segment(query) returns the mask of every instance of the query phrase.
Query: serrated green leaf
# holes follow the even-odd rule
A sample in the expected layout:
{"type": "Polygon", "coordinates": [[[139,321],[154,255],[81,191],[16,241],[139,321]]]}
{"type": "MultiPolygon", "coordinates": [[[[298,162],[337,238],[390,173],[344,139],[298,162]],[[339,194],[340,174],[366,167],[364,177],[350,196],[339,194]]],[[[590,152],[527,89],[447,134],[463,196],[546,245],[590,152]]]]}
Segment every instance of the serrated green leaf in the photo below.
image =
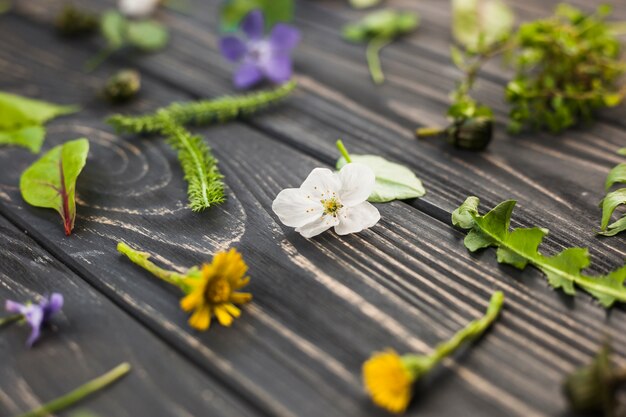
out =
{"type": "Polygon", "coordinates": [[[453,214],[453,223],[465,229],[470,229],[465,239],[465,245],[471,252],[491,246],[497,247],[497,262],[511,265],[519,269],[524,269],[529,263],[545,274],[549,283],[553,288],[563,290],[566,294],[575,295],[576,287],[581,288],[596,298],[607,309],[617,301],[626,302],[626,288],[623,284],[626,277],[626,266],[605,276],[592,277],[581,274],[583,270],[589,266],[590,258],[587,248],[569,248],[553,256],[544,256],[538,250],[543,238],[549,232],[542,228],[521,228],[510,231],[510,218],[516,201],[505,201],[486,214],[481,216],[477,210],[478,201],[477,197],[469,197],[453,214]],[[467,219],[472,215],[473,223],[467,219]]]}
{"type": "MultiPolygon", "coordinates": [[[[373,155],[350,155],[352,162],[366,165],[372,169],[376,177],[376,181],[374,189],[368,200],[369,202],[381,203],[398,200],[422,197],[426,192],[421,182],[410,169],[397,163],[393,163],[381,157],[373,155]]],[[[338,170],[345,166],[347,161],[342,156],[335,165],[338,170]]]]}
{"type": "Polygon", "coordinates": [[[109,10],[104,13],[101,18],[101,30],[102,34],[107,41],[109,49],[119,49],[124,45],[126,36],[126,26],[128,22],[126,18],[122,14],[115,10],[109,10]]]}
{"type": "Polygon", "coordinates": [[[23,147],[28,149],[33,153],[39,153],[45,137],[45,127],[38,125],[30,126],[19,128],[12,130],[0,130],[0,145],[14,145],[23,147]]]}
{"type": "Polygon", "coordinates": [[[276,23],[283,22],[289,22],[293,20],[294,6],[293,0],[226,0],[223,4],[220,10],[220,23],[222,31],[228,32],[237,30],[242,19],[249,13],[254,10],[258,9],[262,11],[264,15],[266,30],[272,28],[276,23]]]}
{"type": "Polygon", "coordinates": [[[135,47],[144,51],[151,52],[159,50],[163,48],[167,45],[169,38],[169,34],[167,28],[158,22],[150,20],[145,20],[141,21],[128,21],[126,34],[128,42],[135,47]]]}
{"type": "Polygon", "coordinates": [[[505,3],[500,0],[452,0],[453,18],[453,35],[457,42],[470,50],[481,50],[503,39],[512,31],[515,19],[512,11],[505,3]]]}
{"type": "Polygon", "coordinates": [[[75,196],[76,181],[86,162],[89,149],[89,143],[87,139],[81,138],[54,147],[28,168],[22,175],[20,181],[20,189],[22,196],[27,203],[36,207],[49,208],[56,210],[62,218],[66,235],[70,235],[74,225],[76,213],[75,196]]]}
{"type": "Polygon", "coordinates": [[[463,204],[453,211],[452,216],[452,222],[454,226],[459,227],[465,229],[472,229],[475,223],[474,216],[478,214],[478,210],[479,200],[477,197],[471,196],[465,200],[463,204]]]}

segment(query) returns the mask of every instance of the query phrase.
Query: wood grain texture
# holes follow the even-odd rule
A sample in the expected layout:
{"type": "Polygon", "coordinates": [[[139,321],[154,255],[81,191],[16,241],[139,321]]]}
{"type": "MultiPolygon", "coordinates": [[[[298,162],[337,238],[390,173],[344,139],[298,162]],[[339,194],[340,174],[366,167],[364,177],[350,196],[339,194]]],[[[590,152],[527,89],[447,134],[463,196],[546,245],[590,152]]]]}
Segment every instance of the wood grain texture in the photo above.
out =
{"type": "MultiPolygon", "coordinates": [[[[482,312],[492,290],[502,288],[508,296],[506,314],[485,340],[440,371],[420,391],[410,415],[561,415],[565,408],[559,385],[563,374],[589,358],[607,330],[614,333],[618,354],[624,356],[623,308],[606,313],[586,296],[573,300],[550,290],[539,273],[531,270],[522,273],[497,265],[492,251],[473,257],[462,248],[462,234],[445,225],[450,210],[471,191],[487,199],[487,205],[515,195],[526,202],[515,216],[521,224],[570,225],[557,231],[550,247],[591,241],[591,218],[579,195],[609,162],[609,151],[620,139],[598,148],[597,137],[589,135],[587,148],[575,150],[578,171],[563,180],[561,147],[526,138],[539,149],[521,152],[512,139],[502,138],[488,155],[465,154],[434,144],[413,144],[410,137],[411,121],[378,101],[402,93],[436,114],[445,107],[445,89],[436,83],[443,75],[434,63],[432,77],[423,82],[443,98],[438,101],[393,83],[377,91],[355,86],[357,75],[363,72],[360,49],[337,40],[334,32],[309,22],[332,21],[332,14],[305,2],[299,13],[319,13],[320,18],[304,23],[306,40],[298,59],[303,89],[285,106],[243,124],[201,130],[220,157],[230,191],[228,204],[198,216],[186,210],[183,177],[171,152],[158,139],[124,140],[111,134],[100,120],[107,111],[84,86],[97,87],[116,62],[87,77],[75,69],[94,51],[88,42],[71,45],[49,38],[47,31],[30,23],[45,15],[32,3],[19,9],[30,22],[9,16],[0,30],[7,43],[0,50],[2,89],[59,101],[81,103],[87,108],[81,114],[54,122],[46,147],[81,134],[92,138],[93,152],[79,184],[79,215],[75,237],[63,239],[56,214],[23,206],[15,186],[19,173],[34,157],[15,149],[0,150],[1,210],[62,261],[212,376],[270,415],[383,415],[363,396],[359,379],[360,364],[372,351],[390,346],[400,350],[425,351],[482,312]],[[330,233],[308,242],[277,223],[270,209],[272,198],[284,187],[298,185],[312,168],[332,162],[335,152],[331,146],[340,134],[355,152],[381,153],[410,164],[423,177],[430,191],[428,198],[413,205],[398,203],[380,206],[384,221],[369,232],[341,239],[330,233]],[[232,329],[215,328],[206,334],[190,333],[176,304],[178,294],[120,258],[113,248],[118,238],[158,253],[178,265],[188,266],[206,260],[215,250],[236,244],[251,265],[253,301],[232,329]],[[320,51],[323,44],[329,50],[346,47],[320,64],[311,51],[320,51]],[[503,168],[520,156],[524,174],[515,176],[503,168]]],[[[142,100],[122,110],[138,112],[193,94],[210,95],[228,91],[228,68],[219,61],[205,21],[167,15],[176,32],[169,52],[141,59],[141,67],[161,80],[148,77],[142,100]]],[[[594,254],[610,251],[596,266],[600,269],[618,264],[623,255],[619,239],[593,246],[594,254]]]]}
{"type": "Polygon", "coordinates": [[[66,300],[61,314],[57,315],[32,349],[26,349],[25,342],[29,333],[28,326],[11,325],[3,328],[0,340],[0,355],[3,359],[0,371],[0,415],[7,417],[20,414],[53,399],[102,374],[120,363],[127,361],[133,366],[130,374],[108,389],[82,402],[73,409],[89,410],[102,416],[193,416],[204,415],[227,416],[242,415],[253,416],[257,414],[229,392],[221,385],[196,369],[187,361],[87,284],[4,218],[0,217],[0,300],[10,299],[24,302],[52,292],[61,292],[66,300]]]}
{"type": "MultiPolygon", "coordinates": [[[[249,125],[330,164],[338,156],[333,143],[340,136],[353,153],[375,153],[405,163],[416,171],[430,192],[414,206],[443,221],[470,194],[478,195],[488,207],[510,198],[519,200],[523,216],[518,218],[522,226],[535,225],[552,228],[553,233],[545,239],[549,249],[555,251],[568,246],[591,246],[597,271],[605,272],[622,264],[626,253],[623,239],[596,238],[600,214],[597,204],[603,196],[603,182],[608,170],[622,159],[614,153],[626,142],[626,132],[612,124],[598,123],[591,129],[571,130],[560,136],[545,135],[507,136],[500,125],[495,142],[487,152],[477,154],[453,149],[444,144],[432,141],[416,142],[412,132],[417,125],[440,123],[448,103],[447,96],[460,76],[446,57],[450,40],[448,11],[440,1],[432,0],[418,3],[404,2],[404,6],[418,10],[424,18],[419,33],[385,48],[383,59],[389,82],[378,88],[370,85],[361,45],[348,44],[339,37],[339,27],[358,15],[341,2],[299,1],[297,22],[303,31],[304,41],[295,58],[301,86],[300,91],[281,112],[254,118],[249,125]]],[[[195,3],[193,18],[170,13],[163,17],[174,32],[169,52],[143,57],[122,56],[125,62],[133,62],[149,73],[195,96],[211,96],[231,91],[230,75],[232,68],[220,56],[216,48],[217,38],[215,32],[205,30],[216,26],[218,1],[195,3]]],[[[505,115],[501,92],[504,78],[494,80],[484,76],[479,83],[478,96],[497,109],[500,121],[505,115]]],[[[45,20],[49,10],[29,2],[23,13],[45,20]]],[[[550,11],[557,2],[546,2],[544,14],[550,11]]]]}

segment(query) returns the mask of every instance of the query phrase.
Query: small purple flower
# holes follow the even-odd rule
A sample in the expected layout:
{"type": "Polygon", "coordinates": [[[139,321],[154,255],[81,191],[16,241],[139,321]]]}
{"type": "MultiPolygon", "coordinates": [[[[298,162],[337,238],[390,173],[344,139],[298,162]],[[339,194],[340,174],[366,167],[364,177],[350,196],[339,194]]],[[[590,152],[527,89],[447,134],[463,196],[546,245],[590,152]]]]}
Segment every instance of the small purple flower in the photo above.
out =
{"type": "Polygon", "coordinates": [[[27,342],[27,346],[31,348],[40,335],[41,327],[47,323],[53,315],[60,311],[63,305],[63,296],[58,293],[53,293],[49,298],[43,297],[38,304],[26,303],[28,304],[22,304],[9,300],[6,301],[5,308],[7,312],[21,315],[26,322],[30,325],[32,329],[31,334],[27,342]]]}
{"type": "Polygon", "coordinates": [[[276,84],[281,84],[289,81],[292,75],[292,65],[291,52],[300,41],[300,32],[293,26],[281,23],[276,24],[268,37],[264,37],[264,19],[263,14],[259,9],[249,13],[242,21],[240,28],[246,36],[245,41],[236,36],[225,36],[220,41],[220,49],[222,54],[227,60],[240,64],[233,77],[235,86],[239,89],[247,89],[258,83],[265,78],[276,84]]]}

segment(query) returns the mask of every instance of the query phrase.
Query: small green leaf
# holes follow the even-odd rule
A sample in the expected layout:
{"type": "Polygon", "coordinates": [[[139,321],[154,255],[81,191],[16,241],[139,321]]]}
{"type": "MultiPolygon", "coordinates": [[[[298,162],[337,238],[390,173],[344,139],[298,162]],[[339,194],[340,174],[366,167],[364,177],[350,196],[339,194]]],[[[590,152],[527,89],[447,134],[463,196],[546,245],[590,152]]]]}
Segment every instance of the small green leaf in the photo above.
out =
{"type": "Polygon", "coordinates": [[[510,8],[500,0],[452,0],[453,16],[453,34],[457,42],[469,49],[474,51],[484,49],[502,40],[512,31],[514,23],[514,15],[510,8]]]}
{"type": "Polygon", "coordinates": [[[477,210],[478,201],[477,197],[469,197],[453,214],[453,224],[470,230],[464,241],[466,248],[472,252],[491,246],[497,247],[497,262],[511,265],[519,269],[524,269],[529,263],[546,274],[548,282],[553,288],[563,290],[566,294],[575,295],[576,287],[581,288],[596,298],[606,309],[617,301],[626,302],[626,288],[623,284],[626,277],[626,266],[605,276],[589,277],[581,272],[591,264],[587,248],[569,248],[553,256],[544,256],[537,250],[548,230],[541,228],[521,228],[509,231],[511,214],[516,201],[505,201],[486,214],[481,216],[477,210]],[[468,216],[473,218],[473,224],[468,220],[468,216]]]}
{"type": "Polygon", "coordinates": [[[6,130],[33,125],[40,125],[56,117],[73,113],[80,109],[76,106],[68,106],[58,105],[38,100],[28,98],[8,93],[0,92],[0,124],[0,130],[6,130]]]}
{"type": "Polygon", "coordinates": [[[626,187],[607,194],[601,203],[602,211],[601,229],[605,230],[610,220],[613,213],[619,205],[626,204],[626,187]]]}
{"type": "Polygon", "coordinates": [[[76,215],[75,198],[76,181],[86,162],[89,149],[89,143],[87,139],[81,138],[54,147],[27,169],[22,175],[20,181],[20,189],[22,196],[27,203],[36,207],[50,208],[58,211],[62,218],[66,235],[70,235],[73,229],[76,215]]]}
{"type": "Polygon", "coordinates": [[[402,12],[391,9],[383,9],[371,13],[358,22],[346,25],[343,29],[343,35],[345,39],[355,42],[362,42],[373,39],[385,39],[389,40],[394,38],[414,31],[419,26],[419,15],[412,12],[402,12]]]}
{"type": "Polygon", "coordinates": [[[372,7],[377,5],[382,2],[380,1],[382,0],[350,0],[350,3],[352,7],[359,9],[372,7]]]}
{"type": "MultiPolygon", "coordinates": [[[[373,191],[368,200],[371,202],[379,203],[421,197],[426,192],[420,180],[416,177],[414,173],[406,167],[399,164],[393,163],[381,157],[373,155],[350,155],[352,162],[359,163],[368,166],[374,171],[376,178],[376,183],[373,191]]],[[[346,164],[346,160],[342,157],[337,161],[336,168],[340,169],[346,164]]]]}
{"type": "Polygon", "coordinates": [[[609,173],[606,180],[605,185],[605,189],[608,190],[614,185],[618,183],[626,183],[626,163],[621,163],[613,168],[609,173]]]}
{"type": "Polygon", "coordinates": [[[145,20],[143,21],[129,21],[127,25],[127,39],[129,43],[139,49],[150,52],[159,50],[163,48],[167,45],[169,38],[169,34],[167,28],[158,22],[150,20],[145,20]]]}
{"type": "Polygon", "coordinates": [[[453,45],[450,48],[450,52],[451,58],[453,62],[457,68],[462,69],[465,67],[465,60],[462,51],[457,47],[453,45]]]}
{"type": "Polygon", "coordinates": [[[39,153],[39,152],[44,141],[46,131],[44,127],[40,125],[35,125],[14,129],[16,130],[0,130],[0,145],[13,145],[25,147],[33,153],[39,153]]]}
{"type": "Polygon", "coordinates": [[[126,36],[126,26],[128,22],[126,18],[122,14],[115,10],[109,10],[102,15],[101,22],[101,32],[107,41],[109,49],[119,49],[124,45],[126,36]]]}
{"type": "Polygon", "coordinates": [[[226,0],[223,4],[220,11],[220,21],[222,31],[228,32],[237,30],[242,19],[250,12],[258,9],[262,11],[264,15],[266,29],[272,28],[276,23],[283,22],[289,22],[293,20],[294,6],[293,0],[226,0]]]}
{"type": "Polygon", "coordinates": [[[474,196],[469,196],[463,204],[453,211],[452,216],[452,222],[454,226],[459,227],[463,229],[470,229],[474,227],[474,216],[478,214],[479,199],[474,196]]]}
{"type": "Polygon", "coordinates": [[[626,148],[622,148],[618,150],[617,153],[621,155],[626,156],[626,148]]]}

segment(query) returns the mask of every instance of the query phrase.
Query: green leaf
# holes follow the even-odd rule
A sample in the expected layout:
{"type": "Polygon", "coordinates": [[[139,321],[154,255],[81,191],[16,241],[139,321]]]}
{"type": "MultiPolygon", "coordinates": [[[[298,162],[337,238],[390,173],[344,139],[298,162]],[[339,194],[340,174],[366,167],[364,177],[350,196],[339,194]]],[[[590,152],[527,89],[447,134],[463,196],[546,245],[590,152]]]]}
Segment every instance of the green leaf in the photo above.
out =
{"type": "Polygon", "coordinates": [[[542,255],[538,249],[548,230],[541,228],[521,228],[510,231],[510,218],[516,202],[512,200],[503,202],[485,215],[479,215],[477,208],[479,200],[475,197],[470,197],[453,212],[453,223],[461,228],[470,230],[463,243],[471,252],[491,246],[497,247],[497,262],[511,265],[519,269],[524,269],[529,263],[545,274],[549,283],[553,288],[563,290],[566,294],[575,295],[576,287],[581,288],[593,296],[606,308],[610,307],[617,301],[626,302],[626,288],[623,284],[626,277],[626,266],[605,276],[590,277],[582,274],[582,270],[589,266],[590,258],[587,248],[569,248],[553,256],[542,255]],[[469,220],[469,215],[473,220],[469,220]]]}
{"type": "Polygon", "coordinates": [[[12,94],[0,92],[0,137],[0,145],[15,145],[24,147],[30,150],[34,153],[38,153],[44,140],[45,134],[44,123],[56,117],[72,113],[78,111],[78,107],[74,106],[63,106],[24,97],[12,94]]]}
{"type": "Polygon", "coordinates": [[[225,201],[224,184],[222,180],[223,176],[220,172],[215,158],[210,148],[201,137],[193,135],[183,127],[164,115],[163,126],[163,133],[167,135],[168,141],[174,150],[178,151],[178,158],[183,169],[188,186],[189,207],[197,213],[225,201]]]}
{"type": "Polygon", "coordinates": [[[626,148],[622,148],[617,151],[618,154],[626,156],[626,148]]]}
{"type": "Polygon", "coordinates": [[[350,0],[350,3],[352,7],[357,8],[359,9],[372,7],[377,5],[382,2],[380,1],[382,0],[350,0]]]}
{"type": "Polygon", "coordinates": [[[101,18],[101,30],[102,34],[107,41],[109,49],[119,49],[124,45],[126,36],[126,26],[128,22],[126,18],[122,14],[115,10],[109,10],[104,13],[101,18]]]}
{"type": "Polygon", "coordinates": [[[89,143],[87,139],[81,138],[66,143],[53,148],[28,168],[22,175],[20,181],[20,189],[22,196],[27,203],[36,207],[50,208],[58,211],[62,218],[66,235],[70,235],[73,229],[76,215],[75,198],[76,181],[86,162],[89,149],[89,143]]]}
{"type": "Polygon", "coordinates": [[[40,125],[56,117],[73,113],[80,109],[76,106],[58,105],[38,100],[28,98],[8,93],[0,92],[0,113],[3,117],[0,117],[0,130],[10,130],[16,128],[34,125],[40,125]]]}
{"type": "MultiPolygon", "coordinates": [[[[421,197],[426,192],[421,182],[410,169],[397,163],[393,163],[381,157],[373,155],[350,155],[351,162],[363,164],[371,168],[375,174],[376,180],[374,190],[367,201],[378,203],[421,197]]],[[[336,163],[336,169],[341,169],[347,162],[343,156],[336,163]]]]}
{"type": "Polygon", "coordinates": [[[151,52],[159,50],[163,48],[167,45],[169,38],[169,34],[167,28],[158,22],[150,20],[144,20],[142,21],[129,21],[127,25],[127,39],[130,44],[141,50],[151,52]]]}
{"type": "Polygon", "coordinates": [[[258,9],[262,11],[264,15],[266,29],[269,29],[279,22],[289,22],[293,20],[294,6],[293,0],[226,0],[223,4],[220,11],[220,16],[221,30],[228,32],[238,30],[239,24],[246,15],[252,11],[258,9]]]}
{"type": "Polygon", "coordinates": [[[626,187],[607,194],[601,203],[602,211],[601,229],[605,230],[610,220],[613,213],[619,205],[626,204],[626,187]]]}
{"type": "Polygon", "coordinates": [[[608,190],[614,185],[618,183],[626,183],[626,163],[621,163],[613,168],[609,173],[606,180],[605,185],[605,189],[608,190]]]}
{"type": "Polygon", "coordinates": [[[484,49],[504,39],[512,31],[514,23],[514,15],[510,8],[500,0],[452,0],[453,18],[453,35],[456,41],[468,49],[474,51],[484,49]]]}
{"type": "Polygon", "coordinates": [[[0,130],[0,145],[13,145],[25,147],[34,153],[39,153],[39,152],[44,141],[46,131],[44,127],[39,125],[32,126],[28,126],[11,130],[0,130]]]}
{"type": "Polygon", "coordinates": [[[362,42],[374,39],[384,39],[389,40],[405,34],[411,33],[418,27],[420,18],[416,13],[410,12],[402,12],[391,9],[384,9],[370,13],[358,22],[346,25],[343,29],[343,35],[345,39],[355,42],[362,42]]]}

